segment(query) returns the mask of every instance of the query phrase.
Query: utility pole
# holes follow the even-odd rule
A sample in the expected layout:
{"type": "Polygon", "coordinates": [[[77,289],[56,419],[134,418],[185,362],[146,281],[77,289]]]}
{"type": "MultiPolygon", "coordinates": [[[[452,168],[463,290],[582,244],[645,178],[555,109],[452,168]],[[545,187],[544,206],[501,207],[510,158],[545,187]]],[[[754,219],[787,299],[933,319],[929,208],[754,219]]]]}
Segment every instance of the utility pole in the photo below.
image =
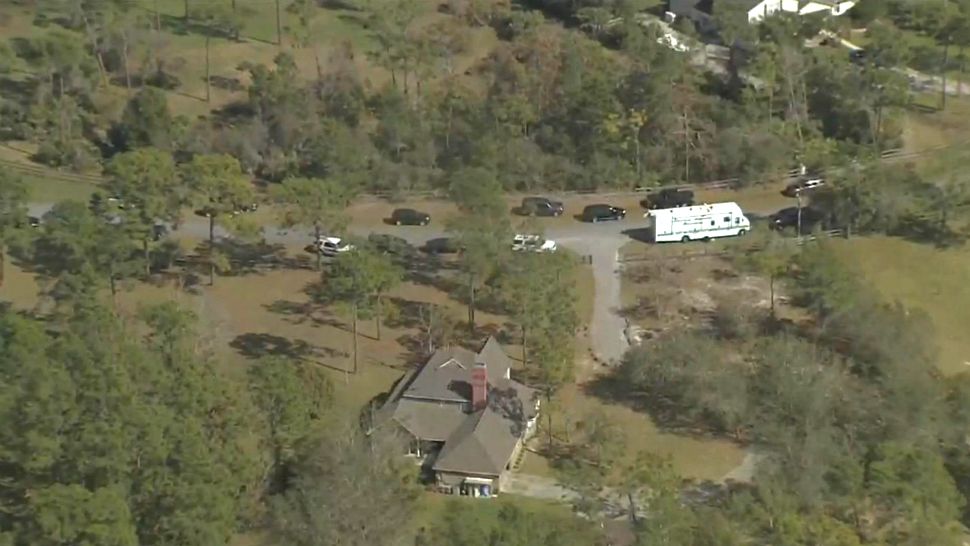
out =
{"type": "Polygon", "coordinates": [[[799,244],[801,243],[802,231],[802,209],[801,190],[797,191],[796,190],[797,209],[797,236],[799,244]]]}

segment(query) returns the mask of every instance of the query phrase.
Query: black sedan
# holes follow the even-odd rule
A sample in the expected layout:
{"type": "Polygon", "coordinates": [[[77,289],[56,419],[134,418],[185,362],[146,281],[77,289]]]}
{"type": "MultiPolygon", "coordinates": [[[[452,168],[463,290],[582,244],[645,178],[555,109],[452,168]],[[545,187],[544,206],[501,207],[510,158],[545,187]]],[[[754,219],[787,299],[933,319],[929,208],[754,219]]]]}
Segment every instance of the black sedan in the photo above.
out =
{"type": "Polygon", "coordinates": [[[605,204],[593,204],[585,207],[581,215],[583,221],[595,223],[603,221],[618,220],[625,218],[626,214],[626,209],[605,204]]]}
{"type": "Polygon", "coordinates": [[[424,226],[429,224],[431,220],[430,215],[413,209],[402,208],[393,210],[388,222],[395,225],[419,225],[424,226]]]}

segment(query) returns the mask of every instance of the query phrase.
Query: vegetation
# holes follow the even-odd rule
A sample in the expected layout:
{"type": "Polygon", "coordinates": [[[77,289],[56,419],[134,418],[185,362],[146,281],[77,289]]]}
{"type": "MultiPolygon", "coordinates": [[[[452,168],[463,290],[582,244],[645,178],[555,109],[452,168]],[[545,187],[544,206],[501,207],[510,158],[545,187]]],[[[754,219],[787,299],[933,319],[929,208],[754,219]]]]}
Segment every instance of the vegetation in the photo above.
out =
{"type": "MultiPolygon", "coordinates": [[[[862,0],[853,16],[868,26],[865,58],[852,60],[840,47],[805,47],[823,28],[841,32],[845,20],[777,15],[753,27],[739,10],[717,4],[715,37],[677,22],[686,37],[728,45],[723,63],[670,48],[645,12],[652,2],[534,0],[524,3],[454,0],[435,12],[425,2],[359,0],[336,7],[306,0],[203,2],[96,0],[19,0],[0,7],[0,25],[25,30],[0,42],[0,140],[19,146],[12,169],[52,168],[105,177],[102,189],[87,202],[59,195],[37,224],[28,218],[33,181],[0,174],[0,287],[9,261],[38,281],[44,303],[18,312],[0,303],[0,505],[0,545],[224,545],[241,533],[266,534],[266,545],[594,545],[607,543],[603,522],[621,511],[638,545],[959,544],[968,516],[970,379],[937,374],[931,321],[918,309],[886,301],[822,242],[799,246],[767,232],[736,264],[768,279],[770,314],[743,301],[717,300],[708,321],[666,332],[627,353],[620,367],[581,386],[574,384],[580,324],[575,285],[577,261],[569,252],[512,254],[507,191],[598,190],[731,179],[740,187],[783,180],[794,166],[825,173],[826,183],[808,201],[849,238],[879,233],[950,248],[964,244],[970,183],[961,149],[903,167],[881,161],[883,151],[900,146],[912,92],[904,66],[940,74],[940,110],[947,108],[947,75],[962,70],[970,33],[970,3],[862,0]],[[391,383],[360,387],[368,368],[359,321],[374,319],[373,347],[404,323],[421,339],[392,340],[410,351],[406,364],[444,345],[479,342],[489,313],[522,349],[514,374],[543,395],[547,450],[581,517],[511,498],[485,508],[449,502],[428,525],[413,530],[423,497],[414,466],[400,457],[403,441],[360,414],[387,395],[391,383]],[[363,191],[396,198],[419,189],[447,195],[460,214],[442,223],[459,254],[455,258],[419,257],[408,243],[359,241],[325,262],[319,252],[305,301],[265,303],[292,321],[349,328],[353,346],[342,390],[310,354],[328,349],[265,332],[243,332],[229,343],[250,361],[225,374],[204,321],[172,301],[126,307],[125,288],[165,283],[178,264],[179,289],[195,282],[196,264],[209,274],[200,307],[217,294],[216,274],[242,271],[260,259],[292,270],[310,265],[261,240],[254,210],[265,187],[282,228],[312,228],[315,238],[348,231],[350,201],[363,191]],[[662,428],[751,447],[760,456],[752,483],[720,484],[704,495],[675,475],[673,461],[629,446],[636,434],[597,410],[553,433],[560,393],[579,388],[653,418],[662,428]],[[468,309],[461,322],[440,303],[403,301],[390,297],[429,278],[468,309]],[[187,209],[205,221],[208,233],[195,255],[164,232],[181,224],[187,209]],[[339,45],[319,28],[326,16],[354,29],[339,45]],[[799,321],[781,316],[778,291],[803,312],[799,321]],[[349,326],[328,316],[345,310],[349,326]]],[[[658,263],[650,298],[659,321],[671,296],[658,263]]],[[[541,235],[538,221],[520,228],[541,235]]]]}

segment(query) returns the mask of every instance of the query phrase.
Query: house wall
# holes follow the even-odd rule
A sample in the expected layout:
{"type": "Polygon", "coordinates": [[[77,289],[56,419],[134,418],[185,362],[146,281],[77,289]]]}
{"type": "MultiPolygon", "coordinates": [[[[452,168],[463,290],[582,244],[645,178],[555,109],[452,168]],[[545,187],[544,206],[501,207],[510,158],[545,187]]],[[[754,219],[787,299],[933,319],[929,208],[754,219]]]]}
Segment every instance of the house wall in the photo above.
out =
{"type": "Polygon", "coordinates": [[[819,2],[809,2],[801,8],[799,13],[804,15],[821,12],[827,12],[834,16],[840,16],[842,15],[854,7],[856,2],[852,1],[837,2],[835,6],[819,2]]]}
{"type": "MultiPolygon", "coordinates": [[[[436,484],[440,487],[452,486],[454,484],[459,484],[463,482],[466,477],[473,477],[479,480],[486,480],[490,481],[491,494],[497,494],[501,489],[500,482],[502,477],[476,475],[460,473],[440,471],[436,473],[436,484]]],[[[455,489],[455,494],[458,494],[459,485],[454,485],[455,489]]]]}
{"type": "Polygon", "coordinates": [[[764,0],[747,12],[749,23],[759,22],[766,17],[771,15],[779,11],[785,11],[798,14],[799,10],[798,0],[764,0]]]}

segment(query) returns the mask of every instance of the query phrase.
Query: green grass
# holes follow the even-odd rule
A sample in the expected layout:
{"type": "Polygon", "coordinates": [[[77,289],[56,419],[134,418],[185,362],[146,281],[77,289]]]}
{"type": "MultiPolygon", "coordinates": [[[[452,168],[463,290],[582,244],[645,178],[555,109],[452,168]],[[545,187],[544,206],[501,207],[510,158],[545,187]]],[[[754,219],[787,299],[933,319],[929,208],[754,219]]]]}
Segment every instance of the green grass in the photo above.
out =
{"type": "Polygon", "coordinates": [[[69,181],[33,176],[24,176],[23,178],[28,186],[30,202],[52,203],[65,200],[78,201],[87,201],[94,192],[98,190],[98,186],[89,183],[69,181]]]}
{"type": "Polygon", "coordinates": [[[879,290],[887,299],[898,301],[907,307],[926,311],[935,326],[934,340],[940,352],[939,367],[942,372],[951,374],[967,370],[970,362],[970,338],[967,334],[967,326],[970,322],[970,285],[966,282],[970,267],[970,249],[963,247],[943,250],[895,238],[883,237],[868,237],[834,241],[834,247],[839,256],[859,272],[867,283],[879,290]]]}

